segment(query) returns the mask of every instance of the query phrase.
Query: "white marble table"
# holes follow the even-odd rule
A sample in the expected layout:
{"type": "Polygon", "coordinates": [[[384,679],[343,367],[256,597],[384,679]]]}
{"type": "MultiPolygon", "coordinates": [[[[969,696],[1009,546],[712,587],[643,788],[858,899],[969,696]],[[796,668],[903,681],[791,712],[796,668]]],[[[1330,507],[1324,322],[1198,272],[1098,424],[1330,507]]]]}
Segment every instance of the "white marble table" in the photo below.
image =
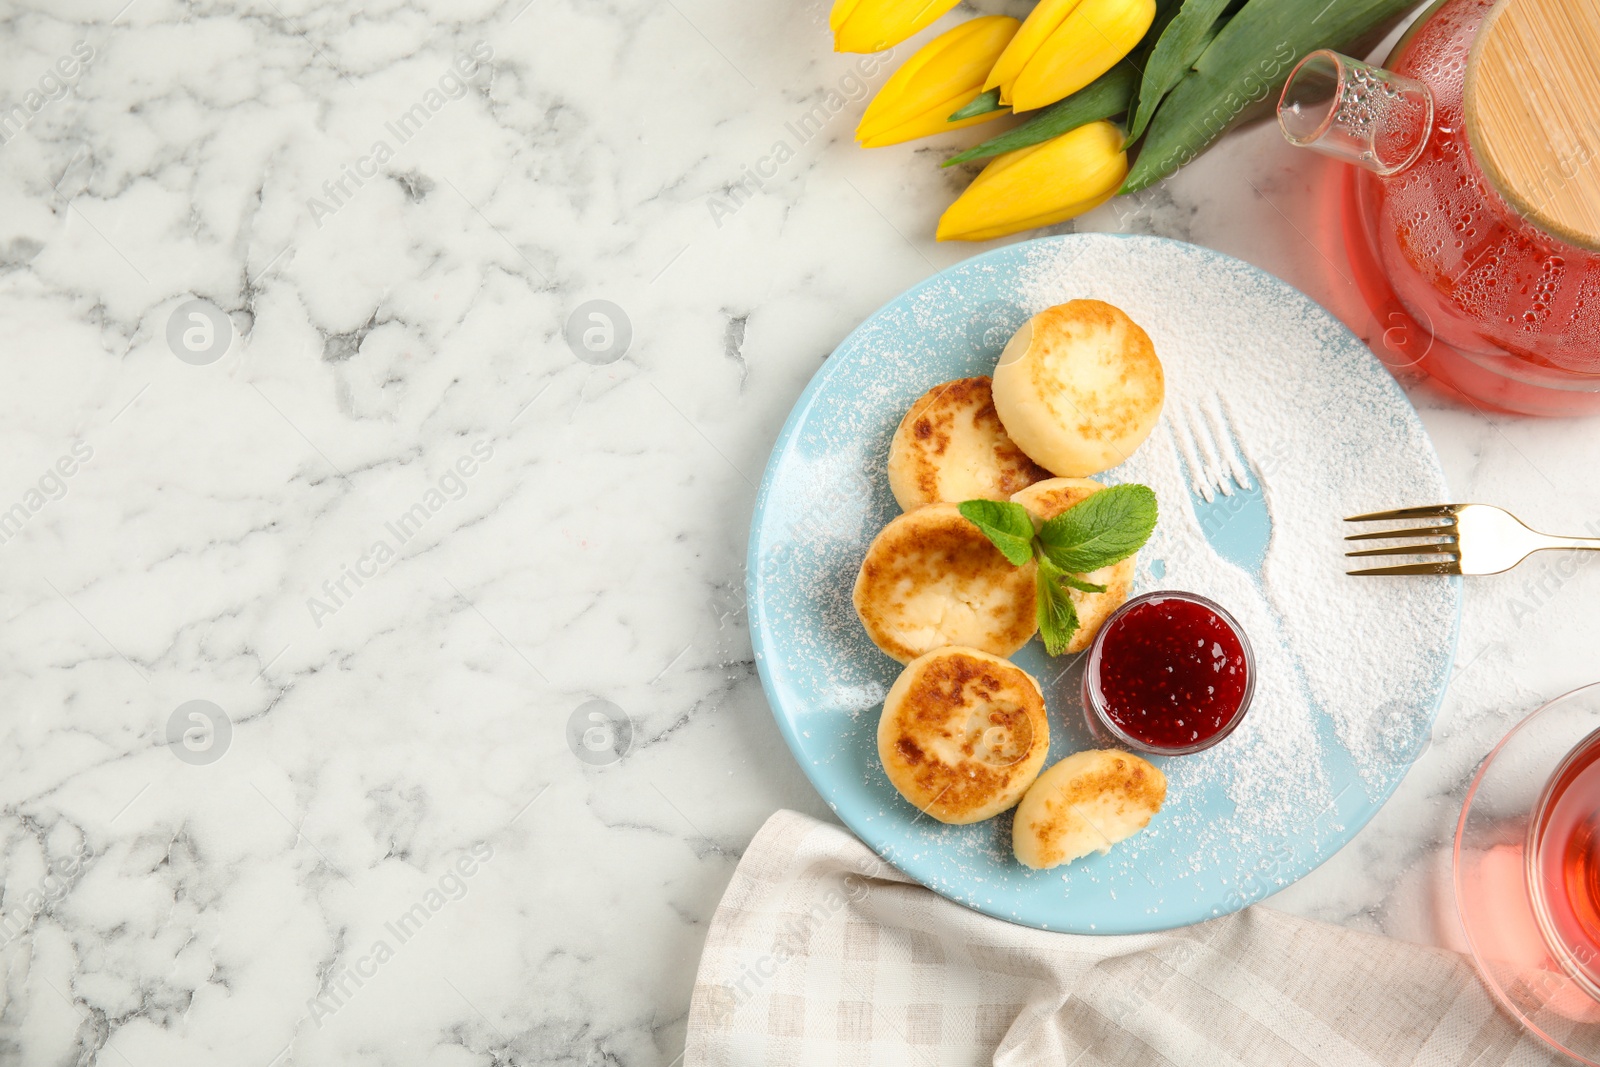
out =
{"type": "MultiPolygon", "coordinates": [[[[934,221],[968,176],[939,170],[940,144],[858,151],[849,136],[864,102],[854,60],[828,51],[825,5],[686,0],[598,5],[562,0],[342,4],[70,0],[9,7],[1,37],[0,194],[0,561],[3,568],[0,1062],[35,1064],[671,1064],[680,1054],[691,979],[708,920],[746,841],[779,806],[829,816],[782,744],[753,673],[740,566],[755,484],[784,414],[825,355],[863,316],[908,285],[975,250],[931,242],[934,221]],[[568,742],[569,719],[598,699],[632,720],[631,751],[610,766],[582,761],[568,742]],[[620,307],[632,337],[593,335],[581,362],[563,335],[574,312],[595,299],[620,307]]],[[[1469,586],[1459,668],[1430,750],[1376,822],[1275,906],[1426,942],[1454,942],[1447,846],[1466,779],[1489,743],[1541,700],[1596,677],[1600,572],[1548,561],[1469,586]]],[[[1152,232],[1209,244],[1282,275],[1345,315],[1366,338],[1381,332],[1353,299],[1326,215],[1332,171],[1260,127],[1240,132],[1171,183],[1078,220],[1078,228],[1152,232]]],[[[1459,497],[1497,501],[1554,530],[1600,523],[1592,469],[1600,425],[1483,418],[1413,386],[1459,497]]]]}

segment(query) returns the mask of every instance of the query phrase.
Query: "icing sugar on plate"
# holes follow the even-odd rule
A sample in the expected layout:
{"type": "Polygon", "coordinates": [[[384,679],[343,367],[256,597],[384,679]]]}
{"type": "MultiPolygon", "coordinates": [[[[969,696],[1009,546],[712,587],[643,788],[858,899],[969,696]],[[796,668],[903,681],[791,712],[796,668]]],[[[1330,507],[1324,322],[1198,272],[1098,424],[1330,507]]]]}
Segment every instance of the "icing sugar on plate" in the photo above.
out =
{"type": "MultiPolygon", "coordinates": [[[[1343,515],[1448,496],[1432,447],[1404,395],[1364,345],[1326,312],[1283,282],[1220,253],[1158,238],[1073,234],[1015,245],[967,261],[922,283],[868,319],[828,360],[793,411],[769,463],[751,533],[749,596],[758,667],[781,729],[807,774],[844,821],[891,862],[946,896],[997,916],[1047,929],[1113,933],[1167,928],[1232,911],[1299,878],[1348,840],[1376,810],[1426,743],[1453,655],[1461,589],[1454,578],[1356,579],[1345,576],[1343,515]],[[897,512],[883,470],[889,439],[910,401],[941,380],[988,372],[1015,327],[1043,307],[1084,296],[1120,306],[1151,335],[1167,373],[1167,407],[1156,430],[1129,460],[1100,479],[1143,482],[1158,493],[1162,521],[1140,557],[1135,592],[1172,587],[1200,593],[1228,606],[1248,632],[1258,661],[1253,709],[1230,739],[1203,754],[1166,760],[1168,804],[1145,832],[1100,855],[1054,871],[1028,872],[1010,857],[1010,816],[967,827],[948,827],[922,816],[892,789],[877,762],[873,738],[881,701],[899,668],[866,640],[850,604],[850,586],[870,538],[897,512]],[[1196,438],[1184,426],[1204,413],[1228,428],[1247,481],[1259,481],[1272,529],[1259,570],[1240,568],[1212,545],[1241,532],[1211,517],[1204,528],[1190,497],[1196,438]]],[[[1052,719],[1051,763],[1090,742],[1083,727],[1076,658],[1048,659],[1036,641],[1014,658],[1043,684],[1052,719]]],[[[1229,456],[1199,457],[1226,470],[1229,456]]]]}

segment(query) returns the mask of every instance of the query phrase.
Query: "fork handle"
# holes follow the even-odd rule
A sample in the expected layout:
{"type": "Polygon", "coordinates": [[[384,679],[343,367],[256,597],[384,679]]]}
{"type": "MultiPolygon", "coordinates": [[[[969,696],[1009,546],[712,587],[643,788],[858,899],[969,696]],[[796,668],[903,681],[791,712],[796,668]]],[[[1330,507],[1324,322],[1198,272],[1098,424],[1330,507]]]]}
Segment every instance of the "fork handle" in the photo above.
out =
{"type": "Polygon", "coordinates": [[[1537,550],[1555,549],[1564,550],[1589,550],[1600,551],[1600,538],[1561,537],[1546,535],[1541,535],[1543,543],[1539,545],[1537,550]]]}

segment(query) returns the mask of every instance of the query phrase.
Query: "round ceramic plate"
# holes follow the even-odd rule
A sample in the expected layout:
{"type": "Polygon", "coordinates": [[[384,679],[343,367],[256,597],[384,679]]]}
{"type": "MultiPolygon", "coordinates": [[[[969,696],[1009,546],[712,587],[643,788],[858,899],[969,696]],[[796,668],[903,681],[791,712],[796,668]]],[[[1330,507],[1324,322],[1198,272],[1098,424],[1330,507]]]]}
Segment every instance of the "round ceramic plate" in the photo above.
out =
{"type": "MultiPolygon", "coordinates": [[[[1381,805],[1428,742],[1454,654],[1460,599],[1459,578],[1349,578],[1344,553],[1345,515],[1449,499],[1436,455],[1408,400],[1363,343],[1312,300],[1270,275],[1212,250],[1152,237],[1090,234],[1047,238],[991,251],[927,279],[873,315],[841,344],[800,397],[773,450],[754,512],[746,587],[757,666],[780,729],[805,772],[839,818],[887,860],[934,891],[988,914],[1047,930],[1126,934],[1189,924],[1233,911],[1302,877],[1350,839],[1381,805]],[[910,402],[940,381],[989,373],[1010,334],[1033,313],[1076,297],[1117,304],[1150,334],[1167,374],[1167,400],[1160,424],[1133,456],[1100,480],[1149,484],[1161,503],[1161,522],[1138,558],[1137,592],[1169,587],[1201,593],[1225,605],[1246,626],[1258,660],[1255,702],[1239,730],[1210,752],[1165,760],[1167,803],[1145,831],[1110,850],[1049,871],[1027,870],[1012,858],[1010,814],[969,826],[945,826],[920,813],[889,785],[876,754],[876,728],[884,695],[901,668],[868,641],[851,607],[851,585],[871,538],[898,512],[884,473],[889,440],[910,402]]],[[[1083,724],[1078,657],[1049,658],[1036,640],[1013,658],[1041,682],[1051,715],[1050,762],[1091,744],[1083,724]]]]}

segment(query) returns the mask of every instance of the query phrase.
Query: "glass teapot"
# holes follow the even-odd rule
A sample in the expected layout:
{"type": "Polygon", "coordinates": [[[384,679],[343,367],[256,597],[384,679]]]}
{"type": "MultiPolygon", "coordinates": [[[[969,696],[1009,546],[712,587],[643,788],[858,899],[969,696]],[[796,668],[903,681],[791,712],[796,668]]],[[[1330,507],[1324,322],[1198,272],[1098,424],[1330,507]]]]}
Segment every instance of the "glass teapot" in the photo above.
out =
{"type": "Polygon", "coordinates": [[[1326,50],[1309,54],[1291,73],[1278,104],[1278,119],[1288,141],[1352,163],[1344,184],[1344,235],[1356,281],[1378,322],[1391,368],[1417,366],[1481,406],[1525,414],[1564,415],[1600,412],[1600,157],[1600,0],[1438,0],[1417,19],[1380,69],[1326,50]]]}

